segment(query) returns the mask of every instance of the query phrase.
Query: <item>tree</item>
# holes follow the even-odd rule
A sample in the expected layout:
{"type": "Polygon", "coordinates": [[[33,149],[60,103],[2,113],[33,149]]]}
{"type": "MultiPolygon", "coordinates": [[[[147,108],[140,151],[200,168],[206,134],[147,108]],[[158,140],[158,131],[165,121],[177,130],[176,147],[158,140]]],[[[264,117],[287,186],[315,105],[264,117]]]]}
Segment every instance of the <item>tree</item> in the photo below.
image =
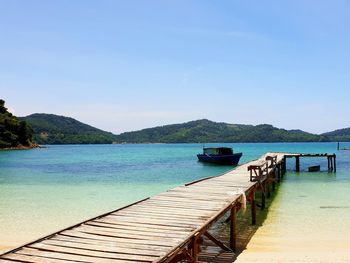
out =
{"type": "Polygon", "coordinates": [[[0,98],[0,148],[11,147],[15,147],[21,145],[26,146],[30,146],[32,143],[32,136],[33,132],[31,127],[24,121],[20,121],[17,117],[8,112],[5,106],[5,101],[0,98]]]}

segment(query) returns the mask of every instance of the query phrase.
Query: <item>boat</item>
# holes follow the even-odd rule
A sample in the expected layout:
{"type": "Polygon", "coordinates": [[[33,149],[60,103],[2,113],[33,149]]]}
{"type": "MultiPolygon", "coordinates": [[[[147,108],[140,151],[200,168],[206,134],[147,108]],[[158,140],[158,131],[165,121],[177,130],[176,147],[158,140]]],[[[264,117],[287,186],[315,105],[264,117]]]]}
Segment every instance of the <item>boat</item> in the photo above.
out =
{"type": "Polygon", "coordinates": [[[219,147],[215,148],[203,148],[203,153],[201,154],[197,154],[198,160],[202,162],[206,162],[210,163],[228,165],[237,165],[242,155],[242,153],[234,153],[232,148],[226,147],[219,147]]]}
{"type": "Polygon", "coordinates": [[[315,165],[317,166],[310,166],[308,169],[309,172],[319,172],[320,170],[320,165],[315,165]]]}

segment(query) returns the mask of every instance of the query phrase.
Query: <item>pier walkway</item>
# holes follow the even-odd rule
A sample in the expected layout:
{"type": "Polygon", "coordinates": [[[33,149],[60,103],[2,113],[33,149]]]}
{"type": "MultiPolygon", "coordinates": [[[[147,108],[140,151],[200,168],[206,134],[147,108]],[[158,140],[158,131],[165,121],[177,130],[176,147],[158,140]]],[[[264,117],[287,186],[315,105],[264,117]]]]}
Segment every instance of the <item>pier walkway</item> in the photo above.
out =
{"type": "Polygon", "coordinates": [[[267,153],[257,160],[239,166],[235,169],[220,176],[207,178],[177,187],[155,196],[140,201],[119,209],[80,223],[15,249],[0,256],[0,263],[27,262],[47,262],[51,263],[74,262],[114,262],[118,263],[135,262],[197,262],[203,237],[210,240],[221,249],[233,252],[236,248],[236,219],[237,211],[245,206],[245,197],[249,204],[252,217],[252,224],[256,224],[256,207],[255,194],[258,190],[262,195],[260,207],[264,208],[265,200],[286,171],[286,158],[295,157],[297,161],[304,155],[287,153],[267,153]],[[230,219],[230,243],[226,245],[212,235],[209,231],[210,227],[226,214],[230,219]]]}

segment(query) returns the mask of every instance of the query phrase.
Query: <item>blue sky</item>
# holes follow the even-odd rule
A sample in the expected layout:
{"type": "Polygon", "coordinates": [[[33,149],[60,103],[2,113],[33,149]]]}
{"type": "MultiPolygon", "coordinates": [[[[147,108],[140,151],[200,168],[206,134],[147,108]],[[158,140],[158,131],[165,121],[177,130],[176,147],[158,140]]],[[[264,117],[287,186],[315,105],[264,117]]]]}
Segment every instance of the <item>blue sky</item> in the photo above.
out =
{"type": "Polygon", "coordinates": [[[150,1],[104,1],[80,0],[70,1],[6,1],[0,0],[0,95],[15,114],[20,116],[41,112],[70,116],[89,124],[115,133],[203,118],[232,123],[256,124],[265,123],[288,129],[298,128],[317,133],[350,126],[349,88],[350,78],[350,1],[344,1],[197,1],[150,1]]]}

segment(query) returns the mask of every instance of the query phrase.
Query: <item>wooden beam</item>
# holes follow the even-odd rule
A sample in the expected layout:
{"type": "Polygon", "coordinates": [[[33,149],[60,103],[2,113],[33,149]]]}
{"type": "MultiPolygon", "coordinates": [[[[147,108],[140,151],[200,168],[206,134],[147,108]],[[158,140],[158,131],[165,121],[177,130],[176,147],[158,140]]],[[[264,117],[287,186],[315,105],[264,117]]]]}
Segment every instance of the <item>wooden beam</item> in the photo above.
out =
{"type": "Polygon", "coordinates": [[[233,251],[223,243],[217,239],[208,232],[205,232],[204,235],[215,244],[219,247],[225,251],[233,251]]]}
{"type": "Polygon", "coordinates": [[[236,208],[234,205],[231,209],[230,216],[230,248],[234,251],[236,251],[236,227],[237,213],[236,208]]]}

